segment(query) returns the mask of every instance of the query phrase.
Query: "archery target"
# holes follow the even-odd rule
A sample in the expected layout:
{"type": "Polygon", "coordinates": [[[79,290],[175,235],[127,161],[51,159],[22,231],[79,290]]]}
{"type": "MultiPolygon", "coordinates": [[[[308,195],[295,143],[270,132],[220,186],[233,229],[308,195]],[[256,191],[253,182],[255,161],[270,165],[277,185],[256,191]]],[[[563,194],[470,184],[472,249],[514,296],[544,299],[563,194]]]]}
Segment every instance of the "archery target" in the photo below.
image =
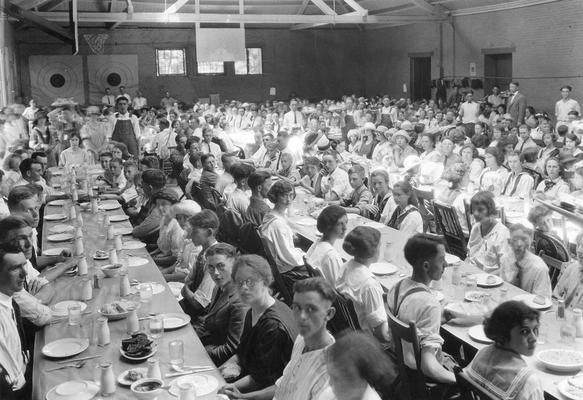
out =
{"type": "Polygon", "coordinates": [[[31,83],[31,96],[36,99],[39,104],[50,104],[57,98],[66,98],[73,97],[75,101],[82,104],[85,103],[83,76],[83,66],[82,57],[78,56],[71,56],[62,55],[58,56],[29,56],[29,67],[31,83]]]}
{"type": "Polygon", "coordinates": [[[87,57],[90,100],[91,104],[100,104],[106,88],[110,88],[112,94],[117,95],[119,86],[125,86],[125,91],[133,97],[138,89],[138,59],[137,55],[92,55],[87,57]]]}

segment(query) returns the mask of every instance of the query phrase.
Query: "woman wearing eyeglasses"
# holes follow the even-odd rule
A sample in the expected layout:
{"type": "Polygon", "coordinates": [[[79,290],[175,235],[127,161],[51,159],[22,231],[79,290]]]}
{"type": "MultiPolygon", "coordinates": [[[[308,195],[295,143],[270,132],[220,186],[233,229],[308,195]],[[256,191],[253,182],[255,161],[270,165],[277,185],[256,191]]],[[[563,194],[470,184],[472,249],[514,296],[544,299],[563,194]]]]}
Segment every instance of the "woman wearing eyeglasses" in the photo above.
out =
{"type": "Polygon", "coordinates": [[[236,248],[226,243],[217,243],[206,249],[206,269],[216,285],[217,289],[210,304],[207,314],[202,323],[194,324],[195,330],[213,362],[217,365],[221,365],[235,354],[239,345],[244,320],[247,308],[241,301],[235,286],[231,279],[233,265],[236,255],[236,248]]]}
{"type": "Polygon", "coordinates": [[[266,260],[256,255],[242,255],[236,259],[233,267],[232,277],[242,302],[250,308],[245,317],[243,332],[237,354],[224,364],[220,369],[223,376],[230,384],[225,385],[219,392],[228,395],[232,398],[272,398],[275,391],[274,385],[276,380],[281,377],[285,366],[289,361],[295,338],[297,334],[297,328],[292,312],[288,306],[271,296],[269,289],[273,279],[269,265],[266,260]]]}

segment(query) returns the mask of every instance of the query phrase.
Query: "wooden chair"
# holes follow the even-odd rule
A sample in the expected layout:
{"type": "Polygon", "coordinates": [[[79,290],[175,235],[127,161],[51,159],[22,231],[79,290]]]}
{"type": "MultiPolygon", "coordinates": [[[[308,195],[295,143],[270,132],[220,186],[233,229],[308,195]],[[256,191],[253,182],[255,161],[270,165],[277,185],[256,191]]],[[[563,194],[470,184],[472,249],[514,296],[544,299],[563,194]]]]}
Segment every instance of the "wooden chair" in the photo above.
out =
{"type": "Polygon", "coordinates": [[[426,191],[413,188],[413,191],[418,200],[418,208],[423,220],[424,232],[428,232],[437,233],[436,229],[434,213],[433,206],[434,195],[433,191],[426,191]]]}
{"type": "Polygon", "coordinates": [[[556,259],[545,254],[544,250],[539,251],[539,255],[547,265],[549,269],[549,274],[551,282],[552,289],[554,289],[558,281],[558,279],[562,271],[564,265],[562,261],[556,259]]]}
{"type": "Polygon", "coordinates": [[[329,321],[328,326],[329,329],[332,334],[336,335],[347,329],[355,331],[361,329],[353,303],[351,299],[336,291],[336,299],[333,305],[336,310],[334,317],[329,321]]]}
{"type": "Polygon", "coordinates": [[[430,396],[426,378],[421,369],[421,353],[416,328],[414,322],[411,322],[407,325],[402,322],[389,312],[388,315],[389,321],[389,328],[391,332],[391,340],[394,346],[394,349],[399,369],[399,376],[401,384],[400,397],[407,400],[429,400],[430,396]],[[412,347],[414,354],[416,369],[409,368],[405,363],[405,358],[403,346],[403,342],[409,343],[412,347]]]}
{"type": "Polygon", "coordinates": [[[308,261],[306,257],[304,255],[303,260],[304,260],[304,264],[308,273],[309,277],[323,277],[323,275],[321,271],[317,268],[311,265],[308,261]]]}
{"type": "Polygon", "coordinates": [[[455,372],[456,381],[461,395],[461,400],[497,400],[498,398],[476,383],[472,380],[458,367],[455,372]]]}
{"type": "Polygon", "coordinates": [[[219,228],[217,234],[217,239],[221,242],[225,242],[230,244],[234,246],[238,246],[239,237],[238,233],[243,223],[242,219],[239,213],[230,209],[225,208],[221,215],[219,219],[219,228]]]}
{"type": "Polygon", "coordinates": [[[291,306],[293,299],[293,295],[288,287],[285,282],[278,268],[276,261],[275,256],[272,252],[268,240],[260,233],[262,232],[257,231],[257,234],[261,240],[266,258],[271,268],[272,274],[274,278],[274,284],[273,284],[276,294],[279,294],[283,302],[284,302],[289,306],[291,306]]]}
{"type": "Polygon", "coordinates": [[[445,241],[446,241],[451,252],[462,259],[465,259],[467,254],[467,243],[457,215],[453,207],[442,204],[434,201],[433,206],[435,214],[435,222],[438,231],[443,234],[445,241]]]}
{"type": "Polygon", "coordinates": [[[565,262],[569,261],[569,252],[562,241],[558,238],[540,231],[535,230],[533,238],[533,247],[535,254],[539,254],[542,250],[546,256],[553,258],[558,261],[565,262]]]}
{"type": "Polygon", "coordinates": [[[472,226],[472,219],[470,203],[467,201],[465,200],[463,201],[465,214],[466,221],[468,228],[468,237],[471,232],[472,226]]]}
{"type": "Polygon", "coordinates": [[[264,251],[262,242],[256,226],[252,222],[247,222],[242,224],[238,232],[239,236],[238,241],[238,247],[240,251],[244,254],[255,254],[260,256],[266,258],[265,251],[264,251]]]}

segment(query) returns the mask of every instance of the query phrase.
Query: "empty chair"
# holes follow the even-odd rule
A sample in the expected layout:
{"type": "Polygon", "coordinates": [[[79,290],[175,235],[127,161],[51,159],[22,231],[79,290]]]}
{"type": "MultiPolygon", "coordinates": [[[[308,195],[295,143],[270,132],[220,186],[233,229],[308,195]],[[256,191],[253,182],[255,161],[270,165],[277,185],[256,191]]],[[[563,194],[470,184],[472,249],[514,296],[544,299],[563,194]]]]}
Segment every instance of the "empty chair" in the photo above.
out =
{"type": "Polygon", "coordinates": [[[435,221],[437,229],[444,237],[450,251],[451,252],[462,259],[465,259],[467,254],[467,242],[464,236],[462,228],[455,211],[453,207],[438,203],[439,202],[433,202],[435,217],[435,221]]]}
{"type": "Polygon", "coordinates": [[[418,200],[418,208],[421,215],[423,219],[424,228],[424,232],[429,232],[436,233],[436,228],[434,212],[433,205],[434,195],[433,191],[426,191],[415,188],[413,188],[414,193],[418,200]]]}

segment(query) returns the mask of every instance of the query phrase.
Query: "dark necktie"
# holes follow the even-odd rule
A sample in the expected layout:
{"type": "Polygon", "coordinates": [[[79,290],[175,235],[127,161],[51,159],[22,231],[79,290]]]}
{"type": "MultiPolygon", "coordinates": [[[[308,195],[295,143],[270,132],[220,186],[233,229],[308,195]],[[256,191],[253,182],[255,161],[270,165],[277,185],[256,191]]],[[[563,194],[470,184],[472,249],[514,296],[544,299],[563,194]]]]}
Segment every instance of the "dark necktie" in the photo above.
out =
{"type": "Polygon", "coordinates": [[[522,288],[522,272],[521,267],[518,262],[515,262],[515,264],[517,268],[517,273],[516,282],[518,286],[522,288]]]}
{"type": "Polygon", "coordinates": [[[297,112],[293,111],[294,119],[294,125],[297,124],[297,120],[296,113],[297,112]]]}
{"type": "Polygon", "coordinates": [[[544,192],[546,192],[553,188],[556,184],[556,183],[549,179],[548,179],[544,181],[545,185],[544,192]]]}

